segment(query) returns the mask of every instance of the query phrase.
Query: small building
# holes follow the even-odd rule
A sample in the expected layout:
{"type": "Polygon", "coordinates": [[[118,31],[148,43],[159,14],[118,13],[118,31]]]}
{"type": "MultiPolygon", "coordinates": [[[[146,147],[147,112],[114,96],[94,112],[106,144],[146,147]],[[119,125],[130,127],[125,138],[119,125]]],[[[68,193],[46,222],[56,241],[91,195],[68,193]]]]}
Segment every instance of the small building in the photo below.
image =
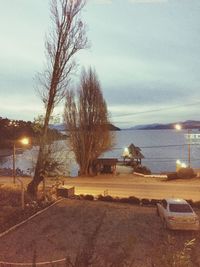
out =
{"type": "Polygon", "coordinates": [[[116,167],[118,160],[117,158],[99,158],[94,161],[92,166],[94,174],[115,174],[116,172],[116,167]]]}

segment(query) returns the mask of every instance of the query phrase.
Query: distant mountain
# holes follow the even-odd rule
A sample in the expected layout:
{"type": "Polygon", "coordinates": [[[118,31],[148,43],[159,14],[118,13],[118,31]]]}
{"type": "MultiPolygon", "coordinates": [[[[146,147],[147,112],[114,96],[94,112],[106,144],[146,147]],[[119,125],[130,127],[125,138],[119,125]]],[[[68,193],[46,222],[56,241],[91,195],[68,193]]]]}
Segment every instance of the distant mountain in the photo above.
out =
{"type": "Polygon", "coordinates": [[[58,130],[59,131],[65,131],[66,129],[66,128],[65,124],[61,123],[62,124],[51,124],[50,123],[49,128],[58,130]]]}
{"type": "Polygon", "coordinates": [[[109,130],[112,131],[120,131],[121,129],[113,125],[114,124],[109,124],[109,130]]]}
{"type": "MultiPolygon", "coordinates": [[[[63,124],[52,124],[49,126],[51,129],[55,129],[59,131],[66,131],[66,127],[65,124],[61,123],[63,124]]],[[[109,130],[112,131],[120,131],[121,129],[117,127],[112,124],[109,124],[109,130]]]]}
{"type": "Polygon", "coordinates": [[[154,124],[139,125],[133,126],[135,127],[128,128],[128,130],[152,130],[169,129],[174,129],[174,125],[179,124],[181,124],[183,129],[200,129],[200,121],[190,120],[186,120],[188,121],[181,122],[177,122],[165,124],[154,123],[154,124]]]}

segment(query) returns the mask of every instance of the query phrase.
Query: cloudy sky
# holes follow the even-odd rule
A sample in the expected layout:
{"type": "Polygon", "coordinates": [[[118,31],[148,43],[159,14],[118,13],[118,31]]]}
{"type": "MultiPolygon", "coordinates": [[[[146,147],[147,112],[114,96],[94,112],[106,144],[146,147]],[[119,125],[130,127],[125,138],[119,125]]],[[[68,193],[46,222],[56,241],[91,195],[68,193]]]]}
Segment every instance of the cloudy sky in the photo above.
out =
{"type": "MultiPolygon", "coordinates": [[[[139,124],[172,122],[190,119],[200,120],[200,34],[200,0],[88,0],[82,16],[87,25],[87,34],[91,44],[90,48],[80,53],[77,58],[80,66],[91,66],[96,69],[108,107],[112,122],[120,127],[125,127],[139,124]]],[[[1,35],[0,50],[0,116],[15,119],[33,120],[38,115],[42,113],[43,105],[35,90],[37,83],[34,78],[37,72],[41,71],[45,63],[44,50],[44,38],[51,24],[49,17],[49,0],[0,0],[0,31],[1,35]]],[[[63,113],[61,108],[55,112],[63,113]]]]}

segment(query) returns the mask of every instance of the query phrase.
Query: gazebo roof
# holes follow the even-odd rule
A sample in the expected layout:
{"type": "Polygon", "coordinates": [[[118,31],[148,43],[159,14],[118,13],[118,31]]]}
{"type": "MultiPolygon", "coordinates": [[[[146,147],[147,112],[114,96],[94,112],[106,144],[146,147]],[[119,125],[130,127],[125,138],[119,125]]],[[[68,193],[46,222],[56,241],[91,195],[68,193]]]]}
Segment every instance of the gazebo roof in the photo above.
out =
{"type": "Polygon", "coordinates": [[[128,147],[130,155],[132,158],[139,159],[143,159],[144,157],[145,156],[141,153],[141,149],[138,147],[137,147],[133,144],[132,144],[128,147]]]}

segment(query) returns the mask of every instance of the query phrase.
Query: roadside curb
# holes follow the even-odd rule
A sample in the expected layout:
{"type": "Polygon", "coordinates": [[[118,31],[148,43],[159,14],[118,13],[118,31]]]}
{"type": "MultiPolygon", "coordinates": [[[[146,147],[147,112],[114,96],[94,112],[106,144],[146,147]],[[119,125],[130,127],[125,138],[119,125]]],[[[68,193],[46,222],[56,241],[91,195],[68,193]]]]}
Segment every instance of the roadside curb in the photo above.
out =
{"type": "Polygon", "coordinates": [[[62,198],[58,200],[49,206],[41,210],[29,217],[25,220],[13,226],[7,230],[1,233],[0,234],[0,238],[4,236],[14,230],[23,225],[35,217],[46,211],[50,208],[52,207],[63,200],[62,198]]]}
{"type": "Polygon", "coordinates": [[[132,173],[135,174],[135,175],[147,178],[163,178],[163,179],[167,178],[167,175],[163,175],[155,174],[146,175],[141,173],[135,172],[132,173]]]}

